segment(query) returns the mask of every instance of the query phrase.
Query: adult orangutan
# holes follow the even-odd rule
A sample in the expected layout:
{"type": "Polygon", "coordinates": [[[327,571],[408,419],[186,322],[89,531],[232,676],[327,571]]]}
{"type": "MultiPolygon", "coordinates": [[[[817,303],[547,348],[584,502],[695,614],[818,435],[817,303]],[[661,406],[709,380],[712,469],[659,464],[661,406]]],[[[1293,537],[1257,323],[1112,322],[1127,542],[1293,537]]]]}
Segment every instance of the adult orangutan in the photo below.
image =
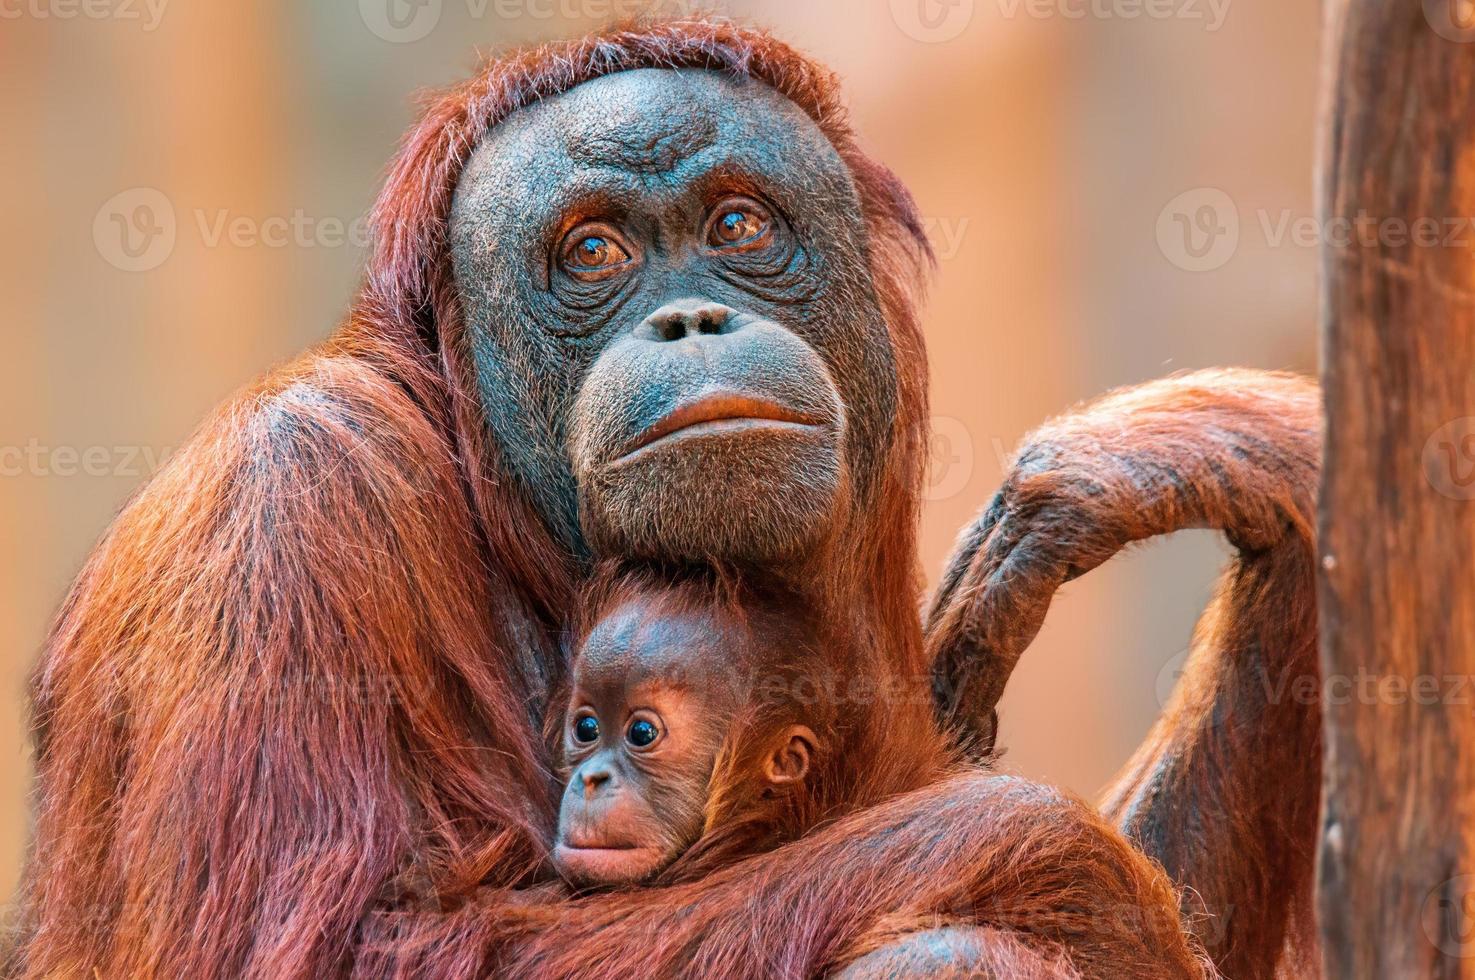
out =
{"type": "MultiPolygon", "coordinates": [[[[1180,926],[1175,890],[1156,865],[1091,810],[1036,785],[960,769],[928,697],[904,696],[929,674],[917,607],[915,530],[926,419],[925,364],[914,304],[928,254],[910,195],[855,146],[828,73],[768,36],[723,23],[681,22],[613,32],[504,57],[433,103],[404,145],[375,210],[376,240],[360,295],[334,338],[221,408],[116,521],[78,578],[35,675],[37,818],[12,971],[24,976],[162,976],[789,975],[941,968],[1016,976],[1198,976],[1204,969],[1180,926]],[[565,684],[568,627],[582,581],[601,558],[644,564],[670,575],[709,565],[792,589],[845,643],[855,695],[845,700],[854,783],[836,819],[795,842],[676,885],[570,899],[549,890],[558,789],[543,731],[552,696],[565,684]]],[[[994,615],[1020,640],[1054,584],[1133,536],[1214,519],[1250,551],[1195,671],[1233,681],[1229,656],[1307,640],[1307,616],[1283,617],[1267,585],[1302,586],[1303,539],[1281,534],[1308,480],[1298,433],[1254,427],[1306,393],[1267,385],[1245,392],[1167,390],[1082,417],[1077,455],[1028,452],[960,567],[939,603],[940,691],[972,691],[965,663],[994,615]],[[1181,478],[1267,499],[1265,507],[1213,509],[1192,485],[1123,535],[1122,518],[1181,478]],[[1081,525],[1051,549],[1003,547],[1060,529],[1056,509],[1012,504],[1017,487],[1048,503],[1053,486],[1081,525]],[[1224,441],[1172,404],[1181,394],[1241,437],[1224,441]],[[1106,423],[1151,480],[1111,455],[1106,423]],[[1018,594],[991,562],[1030,568],[1018,594]]],[[[1230,940],[1205,932],[1207,948],[1256,977],[1272,970],[1302,878],[1281,893],[1265,875],[1284,867],[1301,874],[1299,839],[1274,837],[1287,813],[1296,834],[1315,741],[1248,683],[1229,690],[1194,685],[1194,713],[1169,713],[1119,820],[1178,880],[1235,908],[1230,940]],[[1290,759],[1298,778],[1269,790],[1258,773],[1290,759]],[[1215,754],[1273,743],[1273,757],[1215,754]],[[1221,703],[1246,709],[1217,723],[1221,703]]]]}

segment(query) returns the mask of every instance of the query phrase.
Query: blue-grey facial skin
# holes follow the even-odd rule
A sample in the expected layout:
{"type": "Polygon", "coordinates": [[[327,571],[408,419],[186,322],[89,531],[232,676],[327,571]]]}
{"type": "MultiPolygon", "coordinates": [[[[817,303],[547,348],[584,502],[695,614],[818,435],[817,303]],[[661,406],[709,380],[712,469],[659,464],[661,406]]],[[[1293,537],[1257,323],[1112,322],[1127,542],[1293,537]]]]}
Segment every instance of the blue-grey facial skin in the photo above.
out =
{"type": "Polygon", "coordinates": [[[801,110],[766,85],[699,70],[641,70],[608,75],[514,113],[490,133],[472,154],[456,192],[449,226],[453,269],[487,417],[507,465],[552,528],[576,553],[615,553],[657,558],[783,561],[812,549],[874,483],[888,447],[897,387],[889,335],[870,282],[866,230],[851,174],[828,140],[801,110]],[[774,402],[790,422],[698,427],[629,455],[640,434],[675,409],[720,393],[774,402]],[[757,250],[714,248],[709,233],[715,210],[738,194],[765,208],[773,237],[757,250]],[[590,277],[568,271],[566,237],[597,221],[631,258],[612,274],[590,277]],[[662,310],[710,308],[726,310],[722,328],[672,339],[652,333],[652,316],[662,310]]]}

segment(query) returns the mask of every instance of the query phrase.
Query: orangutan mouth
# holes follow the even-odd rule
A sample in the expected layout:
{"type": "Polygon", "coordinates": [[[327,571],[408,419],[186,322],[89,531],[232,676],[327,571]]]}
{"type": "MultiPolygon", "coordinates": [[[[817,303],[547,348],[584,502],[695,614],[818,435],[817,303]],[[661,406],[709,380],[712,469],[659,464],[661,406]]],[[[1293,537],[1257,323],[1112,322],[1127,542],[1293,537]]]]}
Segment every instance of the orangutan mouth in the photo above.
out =
{"type": "Polygon", "coordinates": [[[662,864],[660,851],[654,848],[630,845],[614,846],[575,846],[566,842],[556,845],[554,855],[555,864],[565,876],[577,882],[588,884],[614,884],[639,880],[654,872],[662,864]]]}
{"type": "Polygon", "coordinates": [[[701,434],[738,433],[759,429],[789,428],[794,429],[812,429],[822,424],[821,420],[768,399],[730,392],[714,392],[680,404],[638,436],[615,462],[628,460],[660,441],[701,434]]]}

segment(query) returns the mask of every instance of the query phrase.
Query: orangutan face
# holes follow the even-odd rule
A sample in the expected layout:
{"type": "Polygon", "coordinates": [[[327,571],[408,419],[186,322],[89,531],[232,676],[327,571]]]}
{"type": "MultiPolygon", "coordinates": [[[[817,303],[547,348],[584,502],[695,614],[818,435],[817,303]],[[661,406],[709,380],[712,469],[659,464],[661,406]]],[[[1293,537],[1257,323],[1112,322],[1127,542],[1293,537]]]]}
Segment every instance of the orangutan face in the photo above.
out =
{"type": "Polygon", "coordinates": [[[667,559],[723,559],[771,563],[804,554],[826,538],[877,477],[895,412],[896,377],[889,337],[871,284],[865,224],[850,173],[826,137],[800,109],[765,85],[698,70],[638,70],[606,76],[514,113],[477,146],[456,189],[450,228],[454,273],[486,415],[508,467],[554,530],[578,551],[667,559]]]}
{"type": "Polygon", "coordinates": [[[565,717],[563,755],[568,774],[552,858],[566,880],[584,886],[628,884],[647,880],[662,871],[699,839],[708,824],[715,765],[723,750],[734,751],[743,764],[725,776],[727,795],[756,798],[765,792],[796,791],[804,783],[818,739],[811,727],[788,718],[761,726],[746,725],[752,703],[752,675],[762,662],[774,662],[793,650],[771,649],[785,630],[754,638],[743,622],[721,609],[666,603],[657,598],[635,597],[616,606],[593,627],[574,659],[571,697],[565,717]]]}

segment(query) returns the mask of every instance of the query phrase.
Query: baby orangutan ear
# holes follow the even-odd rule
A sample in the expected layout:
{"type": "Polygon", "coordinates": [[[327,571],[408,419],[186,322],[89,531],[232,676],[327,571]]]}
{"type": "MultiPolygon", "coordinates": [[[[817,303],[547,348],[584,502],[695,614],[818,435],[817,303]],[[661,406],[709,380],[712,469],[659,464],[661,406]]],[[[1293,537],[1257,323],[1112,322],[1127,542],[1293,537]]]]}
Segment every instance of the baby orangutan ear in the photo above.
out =
{"type": "Polygon", "coordinates": [[[811,754],[818,740],[812,730],[802,725],[793,725],[785,730],[776,749],[765,762],[765,775],[770,783],[776,785],[790,785],[800,783],[807,775],[811,754]]]}

